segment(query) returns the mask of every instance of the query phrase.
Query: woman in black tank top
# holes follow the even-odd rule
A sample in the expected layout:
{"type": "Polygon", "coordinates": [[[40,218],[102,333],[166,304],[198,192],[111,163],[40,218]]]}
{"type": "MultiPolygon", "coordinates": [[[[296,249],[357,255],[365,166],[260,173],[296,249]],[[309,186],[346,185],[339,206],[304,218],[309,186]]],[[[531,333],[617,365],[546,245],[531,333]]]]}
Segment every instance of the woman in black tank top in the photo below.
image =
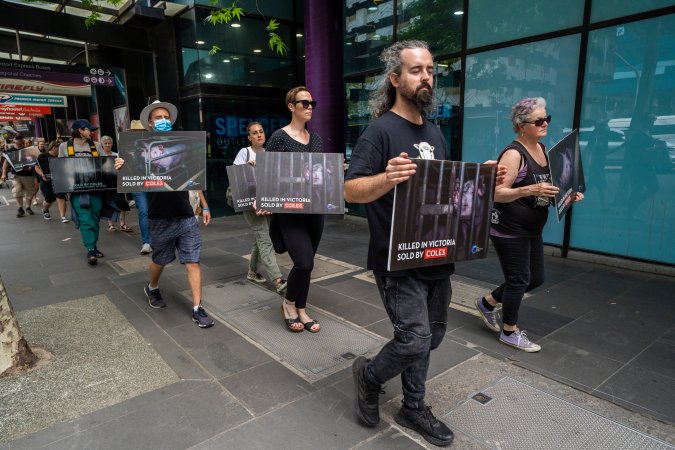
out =
{"type": "MultiPolygon", "coordinates": [[[[510,112],[514,131],[518,134],[515,140],[504,149],[499,157],[499,163],[508,167],[505,181],[496,187],[494,208],[491,217],[491,238],[499,258],[505,281],[487,296],[476,300],[475,305],[486,325],[495,332],[500,331],[495,308],[501,302],[503,311],[503,326],[499,339],[502,343],[527,352],[537,352],[542,347],[528,340],[525,332],[518,329],[517,323],[520,304],[525,293],[541,285],[544,280],[542,231],[548,217],[548,207],[552,198],[559,190],[550,183],[550,174],[544,145],[538,141],[546,136],[551,117],[546,111],[546,101],[542,98],[527,98],[518,102],[510,112]]],[[[575,201],[581,200],[584,194],[576,193],[575,201]]]]}

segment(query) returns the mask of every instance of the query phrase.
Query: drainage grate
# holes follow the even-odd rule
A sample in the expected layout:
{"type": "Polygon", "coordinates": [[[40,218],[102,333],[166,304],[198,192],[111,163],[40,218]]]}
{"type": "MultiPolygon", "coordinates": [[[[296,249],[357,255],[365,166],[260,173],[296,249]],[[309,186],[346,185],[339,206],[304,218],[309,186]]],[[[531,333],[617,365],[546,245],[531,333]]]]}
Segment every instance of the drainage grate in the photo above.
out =
{"type": "Polygon", "coordinates": [[[226,323],[251,339],[275,355],[285,364],[299,372],[311,383],[351,366],[352,360],[356,355],[371,355],[378,351],[387,340],[334,317],[314,308],[308,308],[310,316],[319,321],[322,327],[320,333],[312,334],[307,332],[299,333],[291,333],[283,326],[280,310],[280,301],[276,300],[267,304],[243,308],[230,313],[222,318],[226,323]]]}
{"type": "MultiPolygon", "coordinates": [[[[254,283],[246,280],[239,280],[223,283],[217,283],[203,286],[202,291],[203,302],[209,311],[224,318],[232,312],[241,309],[254,307],[276,301],[280,303],[281,297],[276,293],[254,283]]],[[[191,301],[191,292],[188,290],[181,292],[183,296],[191,301]]]]}
{"type": "Polygon", "coordinates": [[[443,415],[443,419],[451,428],[462,432],[490,447],[504,450],[513,449],[605,449],[642,450],[651,449],[658,450],[675,449],[666,443],[606,418],[569,402],[511,378],[504,377],[491,386],[481,390],[480,395],[492,398],[489,402],[483,403],[471,398],[443,415]]]}

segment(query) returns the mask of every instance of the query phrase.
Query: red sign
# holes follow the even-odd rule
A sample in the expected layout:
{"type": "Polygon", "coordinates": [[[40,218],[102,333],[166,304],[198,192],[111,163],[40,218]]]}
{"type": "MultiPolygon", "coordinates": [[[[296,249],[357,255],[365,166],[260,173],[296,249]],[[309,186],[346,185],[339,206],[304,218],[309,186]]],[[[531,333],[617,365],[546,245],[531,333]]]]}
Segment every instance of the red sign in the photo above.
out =
{"type": "Polygon", "coordinates": [[[424,254],[424,259],[426,260],[428,259],[443,258],[447,257],[448,253],[448,247],[437,247],[435,248],[431,248],[425,249],[424,254]]]}
{"type": "Polygon", "coordinates": [[[51,107],[47,106],[28,106],[12,105],[2,104],[0,107],[0,115],[10,115],[23,113],[24,114],[30,114],[51,115],[51,107]]]}
{"type": "Polygon", "coordinates": [[[304,209],[304,203],[300,202],[284,202],[283,207],[285,209],[293,209],[300,210],[304,209]]]}
{"type": "Polygon", "coordinates": [[[162,187],[165,185],[164,180],[156,180],[152,179],[154,180],[144,180],[144,187],[162,187]]]}

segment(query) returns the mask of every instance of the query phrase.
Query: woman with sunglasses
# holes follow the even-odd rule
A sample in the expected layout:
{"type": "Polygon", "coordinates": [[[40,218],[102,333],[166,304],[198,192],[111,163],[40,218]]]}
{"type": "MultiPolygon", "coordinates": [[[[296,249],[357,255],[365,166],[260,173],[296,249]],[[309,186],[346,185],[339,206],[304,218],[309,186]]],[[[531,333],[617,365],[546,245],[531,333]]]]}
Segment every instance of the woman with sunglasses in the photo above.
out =
{"type": "MultiPolygon", "coordinates": [[[[307,214],[278,214],[276,218],[284,244],[293,262],[293,266],[287,280],[287,292],[281,307],[281,311],[285,324],[289,331],[298,332],[305,330],[315,333],[320,331],[320,324],[307,315],[306,306],[315,255],[323,232],[324,216],[307,214]]],[[[323,152],[322,141],[318,134],[309,132],[305,125],[310,121],[316,104],[307,88],[303,86],[292,88],[287,94],[285,100],[291,115],[291,122],[272,134],[266,148],[267,152],[323,152]]]]}
{"type": "MultiPolygon", "coordinates": [[[[546,101],[541,97],[521,99],[511,110],[511,120],[517,136],[500,154],[499,163],[507,167],[507,174],[504,181],[496,186],[492,216],[491,239],[499,258],[505,281],[487,296],[476,299],[475,305],[485,324],[494,332],[500,332],[499,342],[527,352],[537,352],[542,348],[528,339],[524,330],[517,327],[518,313],[522,299],[525,293],[541,285],[544,280],[542,232],[548,217],[548,206],[559,189],[551,184],[545,145],[539,141],[546,136],[551,116],[546,114],[546,101]],[[502,303],[503,318],[503,328],[499,327],[495,307],[502,303]]],[[[583,194],[575,193],[574,202],[583,199],[583,194]]]]}

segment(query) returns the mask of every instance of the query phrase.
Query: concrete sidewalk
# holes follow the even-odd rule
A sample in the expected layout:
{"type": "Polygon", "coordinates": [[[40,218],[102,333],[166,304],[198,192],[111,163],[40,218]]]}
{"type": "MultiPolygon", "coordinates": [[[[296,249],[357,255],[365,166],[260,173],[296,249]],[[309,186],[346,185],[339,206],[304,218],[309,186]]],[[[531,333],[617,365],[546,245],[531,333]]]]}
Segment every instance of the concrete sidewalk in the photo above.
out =
{"type": "MultiPolygon", "coordinates": [[[[381,397],[382,423],[373,430],[359,426],[352,411],[351,359],[358,354],[374,355],[393,332],[365,264],[368,233],[364,218],[329,217],[319,249],[310,294],[310,314],[322,323],[321,333],[287,333],[279,317],[280,298],[270,289],[244,281],[252,237],[241,216],[220,218],[203,230],[204,304],[217,321],[213,328],[201,329],[191,322],[185,270],[176,262],[167,268],[160,282],[168,308],[151,310],[143,293],[148,257],[141,257],[135,212],[127,219],[134,233],[101,231],[100,250],[106,254],[97,267],[88,267],[78,233],[71,225],[44,221],[40,215],[16,218],[13,205],[0,205],[0,271],[29,343],[50,350],[54,360],[44,368],[15,378],[0,379],[0,448],[231,448],[433,448],[417,434],[396,425],[392,418],[400,404],[400,382],[392,380],[381,397]]],[[[446,339],[432,355],[427,403],[457,433],[453,448],[671,448],[675,440],[675,311],[672,305],[675,278],[550,257],[546,261],[547,282],[523,301],[520,324],[543,351],[528,355],[501,344],[473,313],[472,300],[500,282],[501,273],[495,254],[486,259],[458,265],[446,339]]],[[[284,272],[290,263],[286,255],[278,257],[284,272]]]]}

